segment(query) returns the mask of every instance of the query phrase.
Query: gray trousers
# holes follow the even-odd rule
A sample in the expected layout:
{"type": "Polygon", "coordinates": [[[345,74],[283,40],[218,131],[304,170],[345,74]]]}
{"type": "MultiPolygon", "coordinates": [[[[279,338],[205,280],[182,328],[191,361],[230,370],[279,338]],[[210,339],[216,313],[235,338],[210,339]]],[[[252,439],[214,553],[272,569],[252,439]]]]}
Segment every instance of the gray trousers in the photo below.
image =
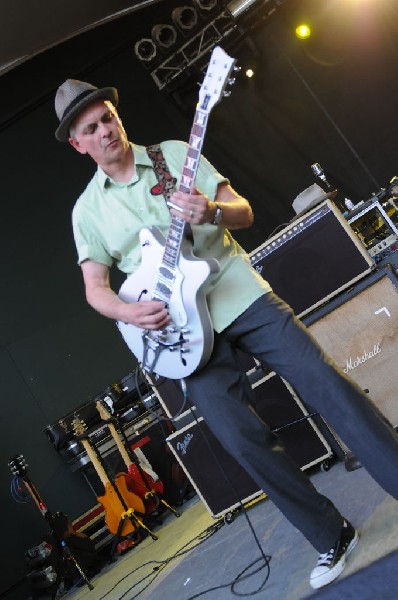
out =
{"type": "Polygon", "coordinates": [[[343,518],[331,501],[316,490],[308,478],[284,451],[278,438],[248,406],[253,403],[253,391],[234,349],[238,348],[250,354],[288,381],[303,401],[320,413],[346,444],[376,481],[389,493],[398,499],[398,437],[394,430],[364,392],[341,371],[323,351],[287,305],[271,292],[259,299],[226,329],[220,334],[216,334],[213,353],[207,365],[200,371],[190,376],[186,381],[190,398],[206,421],[209,427],[224,447],[244,468],[293,525],[302,533],[319,552],[327,552],[339,537],[343,518]]]}

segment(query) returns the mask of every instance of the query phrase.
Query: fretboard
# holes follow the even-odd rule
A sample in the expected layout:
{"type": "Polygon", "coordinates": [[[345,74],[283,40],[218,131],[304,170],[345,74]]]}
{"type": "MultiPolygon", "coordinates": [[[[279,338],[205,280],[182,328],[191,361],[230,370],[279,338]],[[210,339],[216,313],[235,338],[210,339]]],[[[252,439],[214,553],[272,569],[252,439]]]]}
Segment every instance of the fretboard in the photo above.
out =
{"type": "MultiPolygon", "coordinates": [[[[174,272],[177,265],[181,246],[187,224],[185,220],[179,217],[173,216],[166,241],[162,262],[158,270],[157,277],[153,293],[152,298],[168,302],[171,296],[174,279],[174,272]]],[[[185,159],[179,187],[179,191],[186,193],[190,193],[196,177],[202,147],[209,113],[196,109],[194,120],[189,139],[189,147],[185,159]]]]}

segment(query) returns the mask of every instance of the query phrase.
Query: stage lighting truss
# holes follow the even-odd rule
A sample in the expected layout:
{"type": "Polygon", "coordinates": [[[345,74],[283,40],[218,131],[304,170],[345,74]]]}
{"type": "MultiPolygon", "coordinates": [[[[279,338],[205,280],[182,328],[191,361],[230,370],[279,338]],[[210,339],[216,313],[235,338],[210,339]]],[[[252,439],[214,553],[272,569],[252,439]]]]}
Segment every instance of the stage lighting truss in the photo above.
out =
{"type": "Polygon", "coordinates": [[[153,40],[160,48],[164,50],[168,50],[176,44],[178,37],[177,29],[173,26],[168,24],[157,24],[152,27],[151,34],[153,40]]]}
{"type": "Polygon", "coordinates": [[[159,64],[152,69],[150,73],[160,91],[168,86],[184,71],[189,67],[198,65],[201,59],[211,52],[215,45],[233,32],[237,32],[238,28],[229,11],[223,11],[210,22],[205,25],[192,37],[184,44],[177,49],[172,55],[167,57],[159,64]]]}
{"type": "Polygon", "coordinates": [[[190,35],[192,30],[197,26],[198,22],[198,14],[194,7],[190,6],[177,7],[177,8],[173,10],[172,15],[172,19],[175,24],[184,36],[190,35]]]}

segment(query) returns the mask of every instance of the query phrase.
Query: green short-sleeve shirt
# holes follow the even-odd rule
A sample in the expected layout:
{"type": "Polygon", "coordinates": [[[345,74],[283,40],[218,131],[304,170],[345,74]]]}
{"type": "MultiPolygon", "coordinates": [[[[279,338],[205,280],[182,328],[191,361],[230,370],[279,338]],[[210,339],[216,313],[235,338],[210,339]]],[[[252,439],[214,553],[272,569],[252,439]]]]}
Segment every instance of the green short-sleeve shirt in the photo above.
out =
{"type": "MultiPolygon", "coordinates": [[[[114,264],[127,275],[135,271],[141,260],[141,252],[138,234],[142,228],[157,226],[166,238],[171,218],[163,196],[159,194],[157,179],[145,147],[131,144],[135,162],[135,173],[130,182],[121,183],[111,180],[100,167],[76,203],[72,215],[73,228],[79,264],[88,259],[110,267],[114,264]]],[[[269,286],[251,266],[247,255],[226,229],[209,224],[192,227],[194,242],[193,250],[195,255],[202,258],[216,257],[220,264],[220,272],[212,277],[208,297],[209,308],[215,330],[221,331],[263,294],[270,290],[269,286]]],[[[218,185],[226,180],[205,158],[201,156],[195,182],[196,187],[211,199],[215,198],[218,185]]],[[[169,171],[177,180],[177,189],[188,147],[184,142],[168,141],[160,143],[169,171]]]]}

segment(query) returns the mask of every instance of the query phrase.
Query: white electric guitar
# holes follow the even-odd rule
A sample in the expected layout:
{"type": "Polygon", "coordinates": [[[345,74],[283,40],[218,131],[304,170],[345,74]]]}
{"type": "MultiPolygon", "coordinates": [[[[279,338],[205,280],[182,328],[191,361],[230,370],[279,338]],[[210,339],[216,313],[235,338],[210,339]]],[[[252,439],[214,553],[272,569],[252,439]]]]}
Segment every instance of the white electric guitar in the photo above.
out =
{"type": "MultiPolygon", "coordinates": [[[[163,330],[145,330],[118,320],[117,325],[126,343],[146,371],[173,379],[183,379],[206,364],[212,351],[214,334],[206,300],[207,284],[210,275],[219,271],[219,264],[216,259],[202,260],[193,255],[191,243],[185,235],[187,223],[179,217],[173,217],[166,240],[156,227],[142,229],[139,235],[142,249],[142,261],[138,269],[126,279],[119,291],[119,297],[126,303],[147,300],[160,300],[168,305],[172,323],[163,330]]],[[[199,93],[199,98],[191,131],[188,150],[178,191],[189,193],[195,181],[209,113],[225,93],[226,84],[234,82],[230,77],[236,61],[230,57],[219,47],[214,47],[207,71],[199,93]]]]}

